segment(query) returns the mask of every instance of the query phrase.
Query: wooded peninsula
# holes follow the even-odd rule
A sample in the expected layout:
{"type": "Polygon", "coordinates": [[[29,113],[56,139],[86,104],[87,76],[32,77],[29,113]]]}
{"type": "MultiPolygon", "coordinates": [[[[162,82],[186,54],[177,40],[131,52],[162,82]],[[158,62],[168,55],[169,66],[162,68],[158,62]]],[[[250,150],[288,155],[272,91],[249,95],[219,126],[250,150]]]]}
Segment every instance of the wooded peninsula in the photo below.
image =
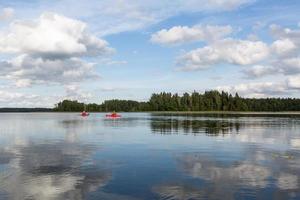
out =
{"type": "Polygon", "coordinates": [[[185,93],[182,95],[163,92],[156,94],[152,94],[151,98],[146,102],[141,102],[130,100],[118,100],[120,99],[107,100],[100,104],[92,103],[86,104],[76,101],[68,100],[64,100],[55,105],[53,111],[66,112],[80,112],[84,110],[91,112],[109,112],[113,111],[120,112],[167,111],[239,111],[268,112],[291,111],[300,111],[300,99],[294,98],[246,98],[240,97],[237,93],[234,95],[223,91],[221,92],[213,90],[211,91],[207,91],[203,94],[196,92],[190,93],[185,93]]]}

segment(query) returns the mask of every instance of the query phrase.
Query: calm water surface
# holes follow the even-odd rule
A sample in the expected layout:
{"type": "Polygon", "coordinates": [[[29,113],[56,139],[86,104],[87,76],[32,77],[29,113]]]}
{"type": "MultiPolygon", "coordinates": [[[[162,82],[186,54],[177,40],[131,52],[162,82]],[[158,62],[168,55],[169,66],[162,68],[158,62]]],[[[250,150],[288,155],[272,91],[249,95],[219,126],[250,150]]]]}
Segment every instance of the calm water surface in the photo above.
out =
{"type": "Polygon", "coordinates": [[[123,114],[123,118],[115,120],[104,119],[104,113],[96,113],[87,118],[83,118],[75,113],[15,113],[13,114],[0,114],[0,199],[11,199],[15,200],[28,199],[40,200],[57,199],[112,199],[116,200],[139,199],[172,199],[176,200],[201,199],[300,199],[300,116],[246,116],[202,115],[163,115],[143,113],[123,114]]]}

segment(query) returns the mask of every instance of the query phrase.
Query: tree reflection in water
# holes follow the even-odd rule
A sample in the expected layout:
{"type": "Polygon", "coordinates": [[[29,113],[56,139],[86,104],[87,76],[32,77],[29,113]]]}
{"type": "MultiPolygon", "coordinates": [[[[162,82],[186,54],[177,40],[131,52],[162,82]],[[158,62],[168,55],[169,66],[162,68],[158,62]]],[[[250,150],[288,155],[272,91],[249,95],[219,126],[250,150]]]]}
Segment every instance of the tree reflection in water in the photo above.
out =
{"type": "Polygon", "coordinates": [[[230,133],[238,133],[241,125],[239,122],[222,121],[206,120],[202,120],[184,119],[186,120],[178,119],[161,119],[157,120],[152,120],[151,123],[151,129],[153,133],[168,134],[174,134],[178,133],[191,134],[204,133],[207,135],[215,136],[218,135],[222,135],[230,133]]]}

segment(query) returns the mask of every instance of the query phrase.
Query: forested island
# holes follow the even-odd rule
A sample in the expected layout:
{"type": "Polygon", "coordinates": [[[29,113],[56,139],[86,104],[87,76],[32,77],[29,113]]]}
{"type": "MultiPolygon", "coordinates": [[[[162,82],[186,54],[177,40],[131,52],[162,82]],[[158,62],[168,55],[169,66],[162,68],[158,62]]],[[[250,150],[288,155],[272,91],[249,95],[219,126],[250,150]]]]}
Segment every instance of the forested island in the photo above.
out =
{"type": "Polygon", "coordinates": [[[196,92],[190,93],[185,93],[181,95],[164,92],[157,94],[152,94],[151,98],[146,102],[141,102],[130,100],[121,100],[115,99],[111,100],[107,100],[100,104],[92,103],[86,104],[76,101],[68,100],[64,100],[55,105],[53,111],[68,112],[79,112],[85,110],[91,112],[105,112],[116,111],[131,112],[154,111],[242,111],[265,112],[292,111],[300,111],[300,99],[294,98],[246,98],[240,97],[237,93],[234,95],[223,91],[221,92],[212,90],[214,91],[207,91],[203,94],[196,92]]]}

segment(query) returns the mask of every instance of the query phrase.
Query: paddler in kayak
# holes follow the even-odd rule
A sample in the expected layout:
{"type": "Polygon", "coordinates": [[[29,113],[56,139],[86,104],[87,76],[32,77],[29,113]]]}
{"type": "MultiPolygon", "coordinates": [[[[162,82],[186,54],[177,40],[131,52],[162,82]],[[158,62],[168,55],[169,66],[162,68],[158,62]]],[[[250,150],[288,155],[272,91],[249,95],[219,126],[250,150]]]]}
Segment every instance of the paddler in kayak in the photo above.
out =
{"type": "Polygon", "coordinates": [[[81,116],[86,117],[84,116],[89,116],[89,113],[85,111],[84,110],[81,114],[81,116]]]}
{"type": "Polygon", "coordinates": [[[81,116],[85,117],[88,116],[90,115],[88,114],[90,113],[86,112],[86,105],[84,103],[84,109],[82,113],[81,111],[81,116]]]}
{"type": "Polygon", "coordinates": [[[111,117],[117,117],[117,114],[114,110],[111,115],[111,117]]]}
{"type": "Polygon", "coordinates": [[[114,111],[110,114],[107,114],[106,117],[114,118],[118,118],[122,116],[118,114],[114,111]]]}

